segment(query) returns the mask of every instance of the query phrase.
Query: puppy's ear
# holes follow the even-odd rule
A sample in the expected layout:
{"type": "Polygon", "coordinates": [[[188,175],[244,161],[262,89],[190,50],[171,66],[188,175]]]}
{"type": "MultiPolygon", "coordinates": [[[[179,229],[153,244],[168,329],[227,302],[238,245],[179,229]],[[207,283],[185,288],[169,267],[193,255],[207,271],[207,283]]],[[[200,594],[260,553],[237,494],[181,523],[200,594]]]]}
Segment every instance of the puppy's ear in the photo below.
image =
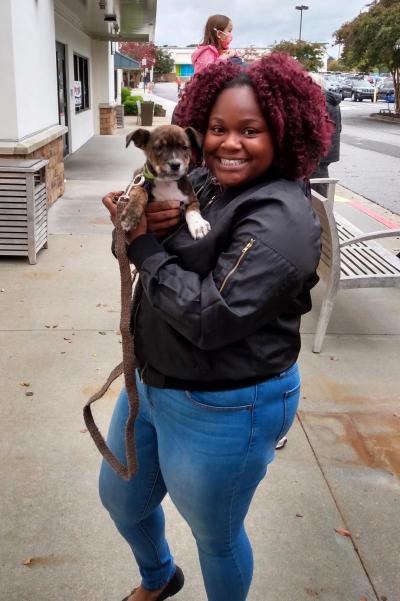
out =
{"type": "Polygon", "coordinates": [[[150,137],[150,131],[141,128],[135,130],[126,136],[126,148],[133,141],[136,147],[143,149],[147,144],[150,137]]]}
{"type": "Polygon", "coordinates": [[[193,150],[195,150],[197,154],[201,154],[203,142],[203,135],[195,129],[192,127],[188,127],[184,129],[186,130],[185,131],[188,136],[193,150]]]}

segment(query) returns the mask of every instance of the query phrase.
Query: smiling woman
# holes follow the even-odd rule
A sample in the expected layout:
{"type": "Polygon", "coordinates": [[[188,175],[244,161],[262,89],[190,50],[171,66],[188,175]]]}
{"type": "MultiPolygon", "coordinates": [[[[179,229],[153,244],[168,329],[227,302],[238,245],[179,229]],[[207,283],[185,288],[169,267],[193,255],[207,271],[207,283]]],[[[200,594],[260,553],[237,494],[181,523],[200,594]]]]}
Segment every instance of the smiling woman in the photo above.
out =
{"type": "Polygon", "coordinates": [[[221,93],[213,107],[204,141],[204,158],[209,168],[215,175],[221,185],[231,186],[240,184],[258,178],[272,165],[274,157],[274,149],[273,142],[253,89],[248,84],[240,87],[227,88],[221,93]]]}
{"type": "MultiPolygon", "coordinates": [[[[193,240],[185,226],[169,231],[162,243],[149,231],[147,222],[131,234],[127,254],[140,273],[132,309],[132,330],[138,367],[137,380],[140,410],[135,427],[138,472],[130,482],[124,482],[103,462],[100,481],[101,499],[123,537],[128,541],[141,571],[142,583],[127,599],[131,601],[161,601],[176,594],[183,585],[183,573],[175,564],[166,540],[161,502],[167,492],[193,532],[196,542],[208,601],[246,601],[252,578],[253,562],[251,546],[243,524],[256,488],[274,457],[276,444],[287,433],[295,418],[301,389],[297,361],[300,348],[300,318],[311,309],[310,291],[317,281],[316,271],[320,253],[320,229],[301,180],[311,173],[330,144],[331,126],[325,111],[325,100],[319,88],[292,58],[274,53],[246,70],[231,64],[207,66],[186,88],[175,116],[181,126],[193,126],[204,135],[204,167],[194,170],[190,176],[204,216],[212,230],[200,240],[193,240]]],[[[107,442],[122,461],[125,452],[124,429],[128,411],[127,395],[123,390],[116,404],[107,442]]],[[[276,553],[276,540],[271,541],[271,552],[276,553]]]]}

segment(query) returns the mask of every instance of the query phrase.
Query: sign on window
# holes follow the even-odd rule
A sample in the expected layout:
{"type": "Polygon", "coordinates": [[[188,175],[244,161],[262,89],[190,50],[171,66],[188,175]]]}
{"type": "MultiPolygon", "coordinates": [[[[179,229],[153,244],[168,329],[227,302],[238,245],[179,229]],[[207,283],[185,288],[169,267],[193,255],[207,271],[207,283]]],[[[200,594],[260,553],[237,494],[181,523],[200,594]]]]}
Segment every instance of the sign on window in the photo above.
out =
{"type": "Polygon", "coordinates": [[[73,89],[75,102],[75,106],[82,106],[82,90],[81,81],[74,81],[73,84],[73,89]]]}

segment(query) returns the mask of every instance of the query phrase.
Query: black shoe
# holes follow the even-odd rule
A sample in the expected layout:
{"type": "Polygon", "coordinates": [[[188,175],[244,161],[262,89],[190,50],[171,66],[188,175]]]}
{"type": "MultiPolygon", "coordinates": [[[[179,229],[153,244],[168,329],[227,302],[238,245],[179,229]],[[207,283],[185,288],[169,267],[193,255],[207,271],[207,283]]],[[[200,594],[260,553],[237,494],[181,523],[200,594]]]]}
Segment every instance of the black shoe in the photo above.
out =
{"type": "MultiPolygon", "coordinates": [[[[163,601],[168,598],[173,596],[179,592],[182,588],[184,584],[184,576],[183,572],[179,566],[176,566],[176,570],[173,576],[168,583],[165,588],[160,594],[155,601],[163,601]]],[[[121,601],[127,601],[131,595],[135,592],[136,588],[130,594],[121,601]]]]}

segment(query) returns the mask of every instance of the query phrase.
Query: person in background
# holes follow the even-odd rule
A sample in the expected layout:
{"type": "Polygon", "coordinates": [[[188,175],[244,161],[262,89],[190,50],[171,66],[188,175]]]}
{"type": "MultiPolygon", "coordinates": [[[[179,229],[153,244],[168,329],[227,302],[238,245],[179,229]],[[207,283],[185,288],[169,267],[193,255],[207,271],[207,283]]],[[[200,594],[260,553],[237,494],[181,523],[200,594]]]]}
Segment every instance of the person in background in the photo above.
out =
{"type": "Polygon", "coordinates": [[[205,27],[203,40],[192,54],[192,63],[194,66],[194,74],[200,73],[206,66],[221,61],[225,61],[230,58],[236,56],[236,52],[229,48],[232,38],[232,31],[233,27],[231,19],[227,16],[218,14],[209,17],[205,27]]]}
{"type": "MultiPolygon", "coordinates": [[[[326,89],[326,84],[322,75],[318,73],[310,73],[312,79],[321,87],[326,99],[326,108],[330,119],[333,123],[335,127],[334,131],[332,135],[331,144],[327,155],[323,157],[315,171],[312,173],[311,178],[329,178],[329,164],[340,161],[340,137],[342,128],[340,104],[342,99],[340,94],[334,92],[326,89]]],[[[313,184],[312,187],[315,191],[325,197],[327,197],[328,191],[328,184],[313,184]]]]}
{"type": "MultiPolygon", "coordinates": [[[[340,104],[341,100],[341,95],[326,89],[326,84],[322,75],[318,73],[310,73],[313,80],[321,87],[326,99],[326,107],[329,117],[334,124],[335,128],[332,135],[331,145],[327,155],[323,157],[316,169],[311,176],[311,178],[329,178],[329,167],[330,163],[340,161],[340,136],[342,128],[340,104]]],[[[328,193],[328,184],[312,184],[312,189],[326,198],[328,193]]],[[[277,442],[276,449],[279,450],[285,447],[288,441],[285,435],[277,442]]]]}
{"type": "Polygon", "coordinates": [[[181,90],[182,82],[180,76],[176,78],[177,88],[178,96],[179,98],[181,90]]]}
{"type": "MultiPolygon", "coordinates": [[[[143,581],[124,601],[162,601],[177,594],[184,584],[183,572],[176,564],[166,539],[162,501],[167,493],[195,536],[208,601],[246,601],[253,574],[253,555],[244,522],[255,492],[275,454],[275,446],[293,424],[300,396],[300,379],[297,360],[300,349],[300,320],[311,308],[310,290],[318,281],[316,270],[320,256],[320,226],[301,185],[329,148],[332,131],[321,90],[294,59],[285,54],[272,53],[247,68],[229,62],[212,65],[188,84],[176,112],[176,123],[183,127],[191,126],[204,136],[203,151],[205,166],[189,174],[204,216],[210,222],[211,230],[203,239],[193,240],[185,226],[170,230],[180,222],[179,199],[172,199],[165,210],[151,202],[136,229],[126,233],[127,255],[139,273],[132,309],[132,332],[138,366],[137,381],[140,409],[134,428],[139,469],[131,481],[123,481],[104,460],[100,477],[100,498],[134,554],[143,581]],[[155,234],[163,230],[167,236],[161,242],[155,234]]],[[[107,444],[122,462],[125,452],[125,427],[128,409],[126,390],[122,390],[114,410],[107,444]]],[[[102,199],[115,220],[114,192],[102,199]]],[[[270,553],[276,553],[276,541],[270,540],[270,553]]]]}

